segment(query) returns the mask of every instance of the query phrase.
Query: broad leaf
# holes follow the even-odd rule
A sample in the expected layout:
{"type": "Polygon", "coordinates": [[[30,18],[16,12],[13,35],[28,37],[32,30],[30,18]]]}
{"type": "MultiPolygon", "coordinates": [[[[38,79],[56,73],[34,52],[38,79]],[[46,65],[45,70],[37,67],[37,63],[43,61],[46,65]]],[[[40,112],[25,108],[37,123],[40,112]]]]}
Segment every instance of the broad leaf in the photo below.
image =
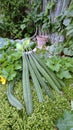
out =
{"type": "Polygon", "coordinates": [[[64,112],[63,117],[58,120],[57,127],[59,130],[73,130],[73,114],[71,112],[65,111],[64,112]]]}
{"type": "Polygon", "coordinates": [[[67,78],[67,79],[72,77],[68,70],[64,71],[66,70],[64,70],[57,74],[58,77],[60,77],[60,79],[67,78]]]}

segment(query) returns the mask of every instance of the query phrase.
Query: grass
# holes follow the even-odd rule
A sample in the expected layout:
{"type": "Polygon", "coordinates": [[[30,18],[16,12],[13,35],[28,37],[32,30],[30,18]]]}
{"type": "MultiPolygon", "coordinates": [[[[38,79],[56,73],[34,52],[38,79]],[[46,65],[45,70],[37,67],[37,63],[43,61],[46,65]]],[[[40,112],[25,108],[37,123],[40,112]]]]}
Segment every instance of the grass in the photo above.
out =
{"type": "MultiPolygon", "coordinates": [[[[20,111],[10,105],[7,98],[6,91],[7,86],[0,86],[0,130],[56,130],[56,125],[57,119],[61,116],[65,109],[68,110],[70,110],[70,102],[72,98],[73,100],[73,79],[69,79],[71,80],[65,80],[66,85],[67,86],[63,88],[63,94],[61,95],[59,95],[55,92],[53,92],[55,96],[55,100],[53,101],[45,95],[44,98],[45,99],[43,103],[40,103],[38,102],[36,94],[34,90],[32,90],[34,106],[34,112],[31,116],[27,116],[25,109],[25,106],[23,110],[20,110],[20,111]]],[[[23,100],[22,91],[22,86],[21,82],[17,82],[15,87],[14,90],[15,90],[15,94],[23,103],[24,104],[23,100]]]]}

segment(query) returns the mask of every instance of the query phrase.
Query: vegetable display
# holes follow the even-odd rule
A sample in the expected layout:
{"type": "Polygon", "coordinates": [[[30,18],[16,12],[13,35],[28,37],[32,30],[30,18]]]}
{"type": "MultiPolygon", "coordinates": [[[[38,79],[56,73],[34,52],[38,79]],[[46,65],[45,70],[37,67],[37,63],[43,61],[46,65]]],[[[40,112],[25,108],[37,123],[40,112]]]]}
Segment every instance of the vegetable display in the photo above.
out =
{"type": "Polygon", "coordinates": [[[61,90],[64,85],[64,83],[59,79],[56,76],[41,60],[38,56],[33,50],[35,46],[35,42],[32,48],[30,38],[26,38],[22,43],[18,43],[12,45],[12,48],[10,43],[5,47],[5,51],[7,49],[7,55],[6,55],[8,59],[6,60],[5,56],[5,52],[4,52],[2,56],[5,59],[1,58],[1,69],[4,65],[5,68],[2,69],[1,74],[6,77],[6,80],[8,77],[8,81],[7,96],[10,104],[20,110],[21,109],[25,108],[23,107],[25,106],[27,114],[30,115],[33,111],[33,99],[32,90],[31,81],[33,84],[33,86],[37,96],[39,102],[43,102],[44,100],[44,94],[47,94],[52,100],[54,99],[54,95],[53,94],[52,89],[56,91],[60,94],[62,93],[61,90]],[[19,75],[21,76],[21,72],[22,74],[22,85],[23,93],[24,105],[22,105],[18,99],[15,96],[12,91],[12,90],[14,86],[13,80],[14,82],[20,78],[19,75]],[[22,66],[20,65],[21,61],[22,59],[22,66]],[[16,73],[10,73],[11,71],[16,73]],[[12,53],[9,55],[10,51],[12,53]],[[16,49],[15,47],[16,45],[16,49]],[[14,45],[14,48],[13,46],[14,45]]]}
{"type": "MultiPolygon", "coordinates": [[[[64,85],[63,82],[56,78],[55,74],[44,65],[42,61],[40,61],[39,56],[38,58],[37,54],[32,51],[26,51],[28,52],[23,52],[22,56],[23,62],[23,67],[22,74],[23,72],[22,78],[23,76],[22,80],[23,86],[23,95],[26,111],[29,116],[33,111],[33,108],[32,95],[30,83],[31,80],[31,78],[34,85],[35,91],[36,91],[39,102],[43,102],[44,100],[43,96],[44,92],[52,99],[54,99],[53,92],[52,94],[52,89],[53,89],[59,93],[59,94],[61,93],[61,89],[64,85]]],[[[9,101],[11,104],[12,106],[12,102],[10,99],[9,101]]],[[[20,104],[16,104],[19,105],[20,108],[20,104]]],[[[15,107],[17,107],[16,105],[15,107]]]]}

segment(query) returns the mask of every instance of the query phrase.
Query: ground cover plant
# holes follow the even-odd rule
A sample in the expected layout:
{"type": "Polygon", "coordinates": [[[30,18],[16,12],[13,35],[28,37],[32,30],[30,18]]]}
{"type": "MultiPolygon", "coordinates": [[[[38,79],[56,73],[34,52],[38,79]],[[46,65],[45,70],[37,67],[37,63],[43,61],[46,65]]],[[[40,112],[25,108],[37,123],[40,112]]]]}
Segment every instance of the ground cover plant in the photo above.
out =
{"type": "MultiPolygon", "coordinates": [[[[41,130],[47,129],[45,130],[56,130],[57,125],[56,125],[58,118],[62,117],[64,110],[66,110],[70,111],[71,109],[70,102],[72,98],[73,100],[73,79],[70,79],[65,81],[66,83],[66,87],[63,88],[63,95],[59,95],[55,92],[52,93],[55,95],[55,100],[53,101],[47,96],[45,96],[45,100],[44,103],[40,103],[37,101],[37,97],[35,91],[36,90],[33,90],[33,94],[34,98],[33,97],[34,107],[34,112],[31,116],[27,116],[25,109],[21,110],[20,111],[15,108],[9,104],[7,97],[6,90],[7,85],[1,86],[0,87],[0,114],[1,112],[0,121],[0,129],[3,130],[12,130],[10,129],[17,130],[38,130],[42,129],[41,130]]],[[[22,90],[22,84],[20,80],[18,83],[16,83],[14,90],[14,92],[17,97],[17,98],[21,100],[21,102],[23,101],[22,90]]]]}

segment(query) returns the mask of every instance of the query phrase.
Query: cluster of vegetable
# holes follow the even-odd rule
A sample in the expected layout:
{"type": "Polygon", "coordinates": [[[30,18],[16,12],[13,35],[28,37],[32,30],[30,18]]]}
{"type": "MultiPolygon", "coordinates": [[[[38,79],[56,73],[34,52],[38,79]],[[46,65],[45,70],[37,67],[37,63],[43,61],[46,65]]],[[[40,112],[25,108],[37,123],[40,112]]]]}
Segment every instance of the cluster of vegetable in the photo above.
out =
{"type": "Polygon", "coordinates": [[[63,82],[61,82],[61,80],[56,79],[56,76],[48,69],[47,68],[39,59],[36,54],[31,51],[32,52],[24,52],[23,55],[23,94],[26,107],[26,110],[28,114],[32,113],[33,109],[32,100],[31,88],[30,87],[29,74],[29,72],[32,79],[37,95],[39,102],[45,101],[44,100],[43,95],[43,89],[47,95],[53,99],[54,98],[52,93],[51,88],[53,88],[55,90],[60,94],[61,92],[60,90],[62,89],[60,88],[64,86],[63,82]]]}
{"type": "MultiPolygon", "coordinates": [[[[23,88],[23,93],[24,101],[26,109],[28,115],[32,113],[33,111],[32,90],[31,85],[30,83],[32,78],[32,83],[33,81],[35,91],[36,91],[39,102],[43,102],[44,100],[43,94],[46,93],[50,98],[54,99],[54,96],[52,92],[52,89],[56,90],[59,93],[61,93],[61,89],[64,84],[61,80],[57,78],[53,71],[55,71],[58,77],[62,79],[63,78],[71,78],[71,73],[69,72],[73,72],[73,62],[72,58],[62,57],[56,57],[56,56],[51,58],[47,58],[47,61],[46,66],[41,60],[39,57],[33,50],[35,48],[36,44],[37,43],[31,42],[29,38],[27,38],[21,43],[13,43],[9,42],[1,48],[0,49],[0,57],[1,55],[0,62],[0,73],[1,77],[3,77],[9,81],[8,84],[9,84],[7,90],[7,96],[9,101],[11,105],[15,106],[19,110],[24,108],[24,105],[15,97],[13,93],[13,89],[15,84],[15,82],[18,77],[21,78],[22,78],[23,88]],[[22,64],[23,61],[23,66],[22,64]],[[47,67],[48,65],[48,69],[47,67]]],[[[40,52],[39,55],[41,56],[40,52]]],[[[46,62],[46,57],[45,60],[46,62]]],[[[46,56],[46,53],[45,54],[46,56]]]]}
{"type": "MultiPolygon", "coordinates": [[[[64,85],[62,81],[56,78],[56,77],[51,70],[47,69],[47,68],[40,60],[36,54],[32,51],[27,51],[29,52],[23,52],[23,73],[22,71],[23,75],[23,80],[22,78],[23,86],[23,94],[26,110],[28,115],[32,113],[33,112],[33,108],[32,95],[30,83],[30,78],[31,76],[34,86],[34,87],[36,91],[39,102],[43,102],[44,100],[43,96],[43,92],[45,92],[50,98],[54,99],[53,92],[52,94],[51,88],[55,90],[60,94],[61,93],[61,89],[64,85]]],[[[19,101],[13,96],[12,95],[11,90],[14,84],[12,83],[10,83],[8,87],[8,95],[7,93],[9,101],[11,104],[19,109],[22,109],[23,107],[19,101]]]]}
{"type": "Polygon", "coordinates": [[[32,79],[34,86],[34,87],[36,91],[39,102],[43,102],[44,101],[43,94],[46,93],[50,98],[54,99],[53,92],[52,94],[52,89],[56,90],[59,94],[61,93],[61,89],[64,85],[64,83],[56,77],[54,73],[49,69],[45,66],[33,50],[35,48],[36,44],[37,43],[31,42],[29,38],[26,39],[23,39],[25,40],[21,43],[17,43],[13,44],[9,42],[9,43],[2,48],[1,49],[2,54],[1,57],[0,61],[1,65],[1,72],[0,70],[1,75],[3,75],[9,82],[8,81],[7,95],[9,102],[18,109],[20,110],[21,109],[24,107],[19,100],[15,97],[13,93],[13,88],[16,80],[19,76],[21,79],[21,73],[22,75],[23,90],[23,94],[26,110],[28,115],[32,113],[33,111],[32,93],[31,91],[30,80],[32,79]],[[22,64],[23,62],[23,66],[22,64]]]}

